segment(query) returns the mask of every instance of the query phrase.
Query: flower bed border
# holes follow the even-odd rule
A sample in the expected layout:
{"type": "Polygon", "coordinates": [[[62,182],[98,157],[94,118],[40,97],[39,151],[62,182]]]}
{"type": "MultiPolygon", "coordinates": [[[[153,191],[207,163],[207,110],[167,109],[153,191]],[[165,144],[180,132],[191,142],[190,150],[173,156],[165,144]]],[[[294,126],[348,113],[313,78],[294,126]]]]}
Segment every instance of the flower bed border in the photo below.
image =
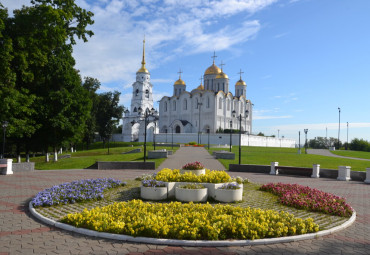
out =
{"type": "Polygon", "coordinates": [[[34,217],[47,224],[61,229],[89,236],[109,239],[114,240],[126,241],[138,243],[143,243],[161,245],[170,245],[191,246],[195,247],[204,246],[210,247],[211,246],[235,246],[258,245],[262,245],[282,243],[305,240],[313,239],[335,233],[348,227],[356,221],[356,211],[354,211],[351,217],[347,221],[340,225],[330,229],[321,231],[314,233],[293,236],[252,240],[230,240],[232,241],[225,240],[219,241],[197,240],[196,241],[190,240],[162,239],[143,237],[135,237],[127,235],[115,234],[90,230],[82,228],[77,228],[73,226],[55,221],[43,216],[34,209],[31,202],[29,202],[29,210],[34,217]]]}

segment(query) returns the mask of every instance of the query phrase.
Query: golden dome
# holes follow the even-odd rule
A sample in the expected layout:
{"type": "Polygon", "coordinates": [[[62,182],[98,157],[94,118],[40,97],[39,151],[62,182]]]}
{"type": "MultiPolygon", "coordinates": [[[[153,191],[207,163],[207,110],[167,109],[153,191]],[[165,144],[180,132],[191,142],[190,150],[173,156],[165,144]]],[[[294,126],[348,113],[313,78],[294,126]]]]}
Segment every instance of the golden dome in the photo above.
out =
{"type": "Polygon", "coordinates": [[[201,83],[197,88],[197,90],[204,90],[204,87],[201,83]]]}
{"type": "Polygon", "coordinates": [[[216,76],[216,79],[228,79],[228,75],[227,75],[221,71],[221,73],[216,76]]]}
{"type": "Polygon", "coordinates": [[[246,86],[245,80],[244,82],[241,78],[240,80],[234,85],[239,86],[245,85],[246,86]]]}
{"type": "Polygon", "coordinates": [[[181,79],[181,77],[173,84],[176,85],[184,85],[185,86],[186,85],[184,81],[181,79]]]}
{"type": "Polygon", "coordinates": [[[213,74],[219,74],[221,73],[221,69],[218,67],[213,63],[210,67],[208,67],[204,74],[206,75],[213,74]]]}

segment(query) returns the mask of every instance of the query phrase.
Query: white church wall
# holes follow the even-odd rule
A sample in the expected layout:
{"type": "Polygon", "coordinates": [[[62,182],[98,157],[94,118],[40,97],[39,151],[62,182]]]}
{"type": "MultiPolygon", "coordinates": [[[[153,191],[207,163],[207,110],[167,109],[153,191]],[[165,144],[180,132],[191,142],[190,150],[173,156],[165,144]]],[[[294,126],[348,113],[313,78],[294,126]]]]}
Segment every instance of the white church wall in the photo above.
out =
{"type": "MultiPolygon", "coordinates": [[[[242,134],[241,137],[242,142],[242,146],[248,146],[271,147],[276,147],[295,148],[295,140],[291,139],[282,138],[266,137],[250,135],[242,134]]],[[[179,134],[169,132],[171,133],[163,134],[165,133],[156,134],[156,142],[161,143],[171,143],[173,136],[173,143],[188,143],[193,141],[198,142],[198,133],[185,133],[179,134]]],[[[209,134],[210,144],[213,145],[225,145],[229,146],[230,142],[230,134],[225,134],[217,133],[215,134],[209,134]]],[[[232,145],[237,146],[239,145],[239,134],[231,134],[232,145]]],[[[200,137],[202,145],[208,143],[208,133],[202,133],[200,137]]],[[[151,137],[147,139],[152,139],[151,137]]]]}

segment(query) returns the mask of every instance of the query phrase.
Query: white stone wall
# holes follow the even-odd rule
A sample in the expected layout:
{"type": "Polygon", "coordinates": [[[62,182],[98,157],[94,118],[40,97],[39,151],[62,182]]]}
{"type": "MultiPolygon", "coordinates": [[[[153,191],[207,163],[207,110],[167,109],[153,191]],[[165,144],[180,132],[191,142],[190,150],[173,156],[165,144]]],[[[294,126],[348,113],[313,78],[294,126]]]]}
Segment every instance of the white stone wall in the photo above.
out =
{"type": "MultiPolygon", "coordinates": [[[[295,140],[291,139],[282,138],[266,137],[242,134],[241,137],[242,146],[248,146],[271,147],[276,147],[295,148],[295,140]]],[[[173,137],[173,143],[187,143],[193,141],[198,142],[198,133],[186,133],[182,134],[170,133],[165,134],[161,133],[156,135],[156,142],[168,143],[172,143],[172,135],[173,137]]],[[[230,134],[224,134],[216,133],[214,134],[209,134],[210,144],[213,145],[230,145],[230,134]]],[[[232,134],[231,136],[233,146],[239,146],[239,134],[232,134]]],[[[203,133],[201,136],[201,144],[208,144],[208,134],[203,133]]]]}

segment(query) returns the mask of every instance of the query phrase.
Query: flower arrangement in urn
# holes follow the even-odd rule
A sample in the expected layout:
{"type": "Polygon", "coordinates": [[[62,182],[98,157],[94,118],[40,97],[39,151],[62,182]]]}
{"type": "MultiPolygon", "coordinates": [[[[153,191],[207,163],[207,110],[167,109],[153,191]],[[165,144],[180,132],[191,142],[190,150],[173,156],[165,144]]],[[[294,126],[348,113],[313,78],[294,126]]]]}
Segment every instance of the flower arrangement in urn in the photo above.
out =
{"type": "Polygon", "coordinates": [[[204,169],[204,165],[197,161],[196,162],[188,163],[182,167],[182,169],[187,170],[199,170],[204,169]]]}
{"type": "Polygon", "coordinates": [[[188,163],[182,167],[182,169],[180,171],[181,174],[184,174],[188,172],[192,173],[198,176],[200,175],[204,175],[205,174],[205,170],[204,165],[197,161],[196,162],[188,163]]]}

